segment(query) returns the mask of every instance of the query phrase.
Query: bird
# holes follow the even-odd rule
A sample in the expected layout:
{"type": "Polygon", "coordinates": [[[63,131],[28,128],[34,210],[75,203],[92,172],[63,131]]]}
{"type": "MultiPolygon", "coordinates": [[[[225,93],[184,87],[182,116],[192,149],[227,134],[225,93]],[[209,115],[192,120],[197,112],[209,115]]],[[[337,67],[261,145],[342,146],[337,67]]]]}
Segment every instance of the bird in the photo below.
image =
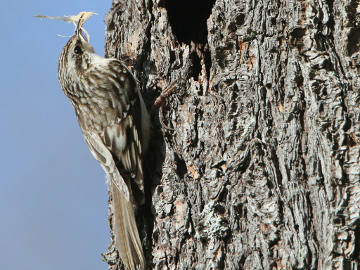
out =
{"type": "Polygon", "coordinates": [[[61,52],[58,63],[58,79],[63,91],[72,104],[81,130],[87,144],[92,154],[105,171],[108,181],[112,196],[114,242],[125,268],[131,270],[143,270],[146,266],[144,254],[135,219],[135,212],[138,206],[145,203],[143,159],[149,144],[150,132],[150,117],[138,86],[137,81],[129,69],[120,60],[113,58],[104,58],[96,54],[89,42],[89,35],[83,31],[84,16],[78,16],[74,33],[69,39],[61,52]]]}

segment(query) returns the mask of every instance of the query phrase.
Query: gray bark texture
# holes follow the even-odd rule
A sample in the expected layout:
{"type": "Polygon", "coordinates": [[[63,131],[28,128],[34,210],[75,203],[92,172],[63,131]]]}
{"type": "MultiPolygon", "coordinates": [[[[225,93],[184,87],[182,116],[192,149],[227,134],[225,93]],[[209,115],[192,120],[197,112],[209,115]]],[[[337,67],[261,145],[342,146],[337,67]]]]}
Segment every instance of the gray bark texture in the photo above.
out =
{"type": "MultiPolygon", "coordinates": [[[[359,93],[360,49],[360,1],[320,0],[295,1],[261,0],[210,0],[206,1],[174,0],[113,0],[113,5],[106,18],[106,56],[122,59],[134,72],[149,107],[167,86],[175,81],[175,89],[163,102],[162,107],[153,113],[153,136],[150,150],[146,161],[147,203],[136,215],[149,269],[360,269],[360,125],[359,93]]],[[[112,247],[104,257],[112,269],[122,269],[112,247]]]]}

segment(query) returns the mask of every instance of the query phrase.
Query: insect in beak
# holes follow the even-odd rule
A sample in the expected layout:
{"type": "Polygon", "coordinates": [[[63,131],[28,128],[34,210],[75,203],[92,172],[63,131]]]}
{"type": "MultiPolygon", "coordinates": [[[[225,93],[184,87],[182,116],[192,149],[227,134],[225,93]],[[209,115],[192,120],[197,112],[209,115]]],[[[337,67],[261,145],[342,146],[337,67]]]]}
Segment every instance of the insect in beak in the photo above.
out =
{"type": "Polygon", "coordinates": [[[91,12],[82,11],[78,15],[59,17],[61,16],[50,17],[52,16],[39,15],[33,16],[39,18],[53,19],[65,21],[71,23],[72,23],[76,26],[74,34],[79,37],[82,37],[85,41],[90,42],[90,37],[86,30],[82,27],[85,22],[86,21],[93,15],[97,13],[91,12]]]}

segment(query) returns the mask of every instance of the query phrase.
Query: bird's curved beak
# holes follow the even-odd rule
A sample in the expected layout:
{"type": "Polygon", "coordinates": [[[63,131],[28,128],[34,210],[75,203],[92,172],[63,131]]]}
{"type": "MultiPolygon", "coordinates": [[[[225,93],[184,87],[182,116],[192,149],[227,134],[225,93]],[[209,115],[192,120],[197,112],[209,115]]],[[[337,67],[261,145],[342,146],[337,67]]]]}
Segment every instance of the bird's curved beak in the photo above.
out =
{"type": "MultiPolygon", "coordinates": [[[[90,41],[90,37],[86,30],[82,27],[86,20],[93,14],[96,14],[92,12],[83,12],[79,14],[80,16],[75,25],[76,25],[75,34],[76,36],[89,43],[90,41]]],[[[75,21],[74,22],[75,24],[75,21]]]]}
{"type": "Polygon", "coordinates": [[[81,37],[82,35],[82,25],[83,15],[81,15],[77,23],[75,31],[75,35],[78,37],[81,37]]]}

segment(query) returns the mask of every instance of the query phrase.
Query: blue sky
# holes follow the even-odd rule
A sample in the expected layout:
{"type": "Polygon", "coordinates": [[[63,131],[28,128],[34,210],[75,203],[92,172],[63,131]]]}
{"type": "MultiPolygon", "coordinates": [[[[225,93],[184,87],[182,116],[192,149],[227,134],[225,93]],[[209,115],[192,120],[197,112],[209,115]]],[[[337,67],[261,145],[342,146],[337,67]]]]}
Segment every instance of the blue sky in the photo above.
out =
{"type": "Polygon", "coordinates": [[[74,27],[70,24],[60,21],[32,18],[38,14],[53,16],[73,15],[84,10],[98,12],[85,25],[96,52],[103,56],[104,48],[104,18],[111,5],[111,1],[64,0],[60,1],[4,1],[0,18],[2,62],[0,66],[1,91],[0,106],[1,129],[0,136],[1,147],[0,164],[1,175],[0,196],[0,270],[22,270],[107,269],[106,265],[99,254],[105,251],[110,240],[107,222],[107,191],[104,172],[91,155],[80,132],[71,104],[63,94],[57,80],[57,63],[59,54],[67,39],[56,35],[72,35],[74,27]]]}

